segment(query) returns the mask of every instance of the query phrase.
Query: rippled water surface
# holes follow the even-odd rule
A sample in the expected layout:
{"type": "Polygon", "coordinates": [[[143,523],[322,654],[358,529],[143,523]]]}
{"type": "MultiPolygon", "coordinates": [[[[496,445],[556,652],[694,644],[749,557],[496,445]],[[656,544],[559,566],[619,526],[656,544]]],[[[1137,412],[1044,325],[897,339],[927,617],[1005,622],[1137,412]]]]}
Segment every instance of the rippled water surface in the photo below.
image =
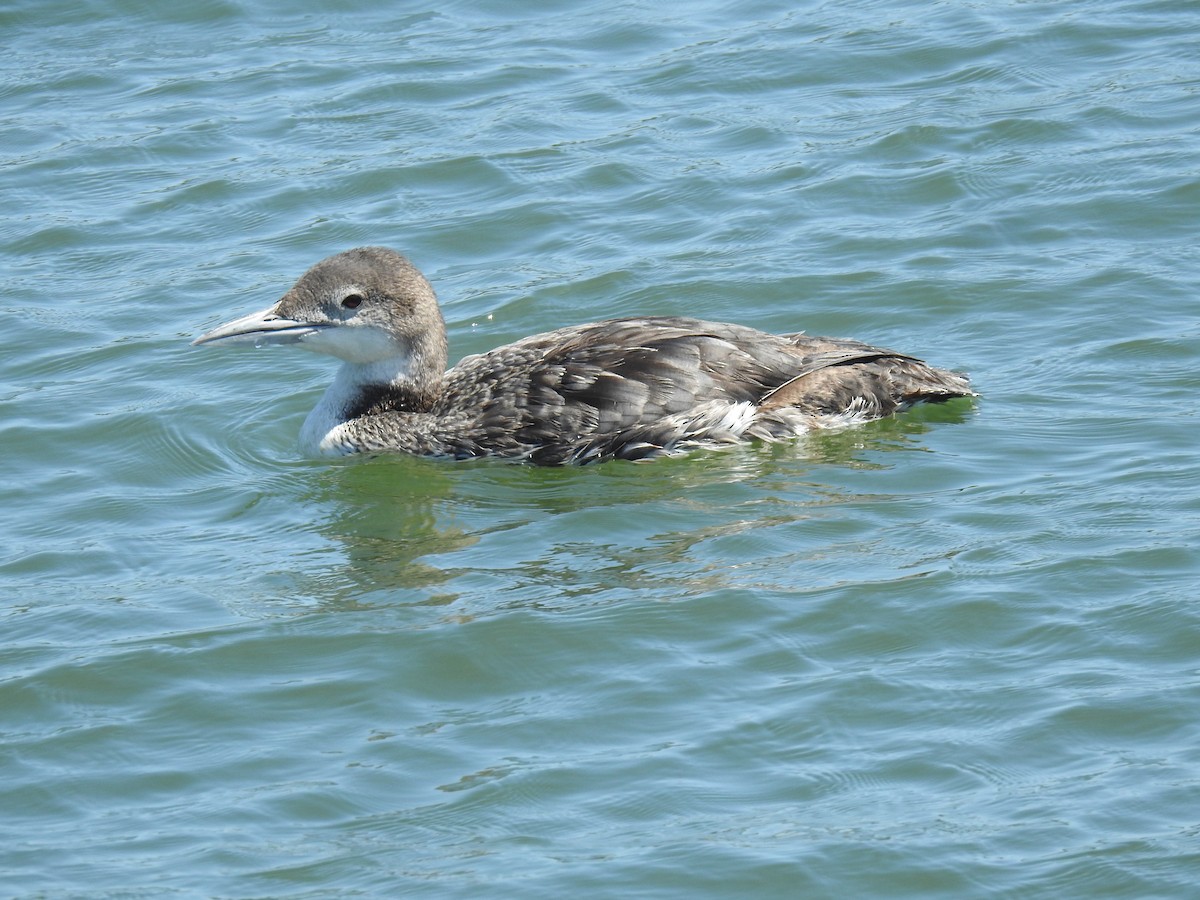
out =
{"type": "Polygon", "coordinates": [[[1200,209],[1200,8],[1189,2],[552,3],[64,3],[1,5],[1,401],[0,894],[15,897],[1195,897],[1200,878],[1200,509],[1197,213],[1200,209]],[[455,358],[563,324],[632,313],[691,314],[778,330],[854,336],[970,372],[983,397],[780,446],[566,470],[402,459],[310,463],[295,448],[300,422],[332,374],[328,361],[302,353],[189,347],[202,329],[269,304],[317,258],[368,242],[408,253],[440,290],[455,358]]]}

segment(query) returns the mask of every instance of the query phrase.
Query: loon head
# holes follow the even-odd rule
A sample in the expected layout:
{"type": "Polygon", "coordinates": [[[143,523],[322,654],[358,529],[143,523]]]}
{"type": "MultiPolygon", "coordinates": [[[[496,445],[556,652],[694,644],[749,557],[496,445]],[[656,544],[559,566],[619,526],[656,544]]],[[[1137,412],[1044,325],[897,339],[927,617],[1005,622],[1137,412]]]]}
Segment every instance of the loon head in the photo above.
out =
{"type": "Polygon", "coordinates": [[[192,341],[196,345],[213,343],[267,345],[295,344],[307,350],[330,355],[356,366],[373,366],[401,360],[409,376],[440,377],[445,368],[447,351],[444,324],[433,288],[417,268],[402,255],[387,248],[363,246],[326,258],[309,269],[281,299],[268,309],[227,322],[192,341]]]}

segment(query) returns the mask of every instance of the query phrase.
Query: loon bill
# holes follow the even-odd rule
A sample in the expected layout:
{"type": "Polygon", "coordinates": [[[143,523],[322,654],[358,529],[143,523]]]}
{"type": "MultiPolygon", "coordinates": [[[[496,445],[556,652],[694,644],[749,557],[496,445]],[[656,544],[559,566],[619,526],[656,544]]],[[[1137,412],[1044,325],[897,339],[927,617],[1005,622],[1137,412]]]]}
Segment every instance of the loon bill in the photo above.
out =
{"type": "Polygon", "coordinates": [[[302,445],[312,455],[393,452],[457,458],[496,456],[548,465],[651,458],[702,447],[789,439],[812,429],[844,426],[887,416],[920,401],[937,402],[973,394],[966,376],[931,366],[912,356],[845,339],[770,334],[743,326],[681,317],[622,318],[558,329],[466,358],[448,370],[446,330],[433,287],[404,256],[385,248],[364,246],[317,262],[272,308],[218,326],[192,343],[292,344],[343,360],[336,377],[302,427],[302,445]]]}

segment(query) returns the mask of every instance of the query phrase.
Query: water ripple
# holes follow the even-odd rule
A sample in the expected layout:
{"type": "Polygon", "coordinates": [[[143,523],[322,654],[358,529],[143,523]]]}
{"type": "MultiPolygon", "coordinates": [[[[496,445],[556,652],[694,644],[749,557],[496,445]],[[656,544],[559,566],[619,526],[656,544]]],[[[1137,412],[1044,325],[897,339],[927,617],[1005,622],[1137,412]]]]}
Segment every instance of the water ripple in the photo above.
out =
{"type": "Polygon", "coordinates": [[[1200,535],[1195,456],[1195,12],[1175,3],[932,5],[893,0],[863,5],[445,4],[434,10],[303,3],[269,13],[238,0],[151,6],[50,1],[1,9],[0,120],[8,137],[0,233],[7,315],[0,369],[4,650],[0,657],[5,887],[15,895],[287,894],[476,896],[651,895],[757,896],[1189,896],[1195,881],[1195,546],[1200,535]],[[397,245],[432,275],[459,355],[566,323],[632,313],[693,314],[780,330],[851,335],[969,370],[985,396],[783,446],[568,471],[399,459],[311,463],[297,457],[296,431],[332,370],[307,354],[210,352],[187,344],[203,328],[270,303],[317,257],[364,242],[397,245]]]}

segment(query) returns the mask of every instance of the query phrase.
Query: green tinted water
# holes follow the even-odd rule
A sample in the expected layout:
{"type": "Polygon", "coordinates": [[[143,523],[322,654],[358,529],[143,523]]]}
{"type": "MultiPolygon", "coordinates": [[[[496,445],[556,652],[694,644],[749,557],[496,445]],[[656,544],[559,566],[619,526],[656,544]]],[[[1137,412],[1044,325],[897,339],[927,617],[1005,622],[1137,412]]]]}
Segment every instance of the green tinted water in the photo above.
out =
{"type": "Polygon", "coordinates": [[[0,9],[4,164],[0,256],[4,302],[0,708],[0,880],[6,896],[848,897],[1191,897],[1200,878],[1197,695],[1200,475],[1196,457],[1198,139],[1194,39],[1200,16],[1190,3],[808,4],[441,5],[436,8],[215,3],[159,10],[113,1],[0,9]],[[692,314],[773,329],[854,336],[970,371],[984,397],[779,447],[565,471],[399,459],[317,464],[298,458],[295,435],[332,369],[308,354],[191,349],[188,340],[212,324],[270,304],[314,260],[364,242],[408,252],[441,292],[455,357],[566,323],[631,313],[692,314]]]}

